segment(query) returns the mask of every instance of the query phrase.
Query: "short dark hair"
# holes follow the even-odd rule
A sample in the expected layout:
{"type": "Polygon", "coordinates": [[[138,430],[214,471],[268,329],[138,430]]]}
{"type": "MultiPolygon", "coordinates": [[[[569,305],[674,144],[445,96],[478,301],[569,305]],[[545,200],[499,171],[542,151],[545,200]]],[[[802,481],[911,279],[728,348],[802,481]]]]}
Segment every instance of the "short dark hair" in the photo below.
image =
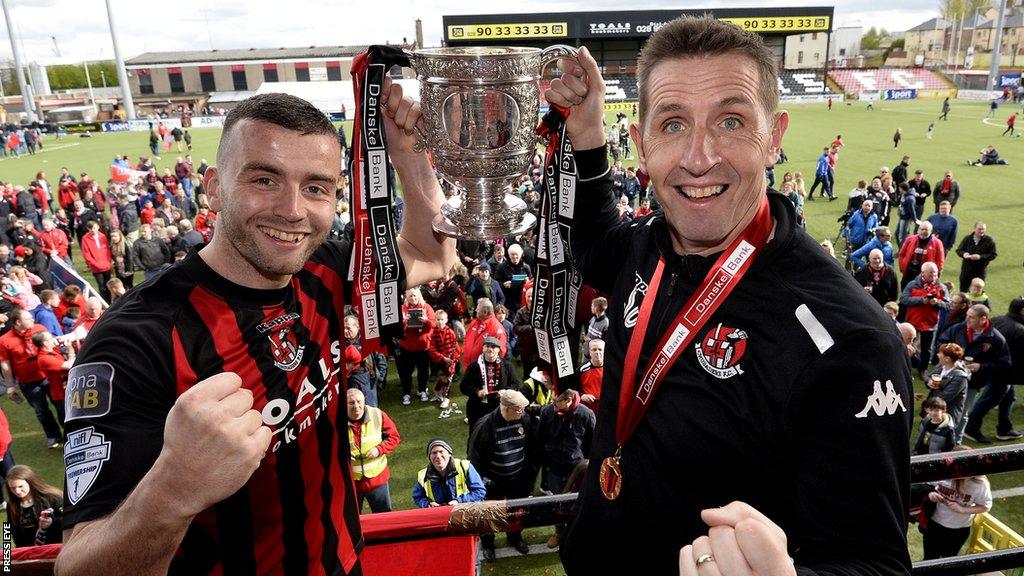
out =
{"type": "Polygon", "coordinates": [[[324,113],[305,100],[291,95],[279,93],[267,93],[256,95],[244,100],[229,112],[224,122],[219,147],[223,147],[235,125],[242,120],[249,119],[272,124],[301,133],[302,135],[321,134],[336,136],[337,132],[330,120],[324,113]]]}
{"type": "Polygon", "coordinates": [[[921,408],[928,409],[936,409],[947,410],[947,404],[944,399],[939,396],[931,396],[924,401],[921,408]]]}
{"type": "Polygon", "coordinates": [[[1024,296],[1019,296],[1011,300],[1008,309],[1008,313],[1013,314],[1020,315],[1024,309],[1024,296]]]}
{"type": "Polygon", "coordinates": [[[708,14],[700,17],[682,16],[664,25],[648,39],[641,51],[637,66],[637,77],[639,88],[639,107],[642,119],[647,108],[646,86],[651,70],[660,62],[671,59],[737,53],[753,60],[759,72],[760,80],[757,92],[763,108],[769,116],[776,110],[779,100],[776,60],[775,55],[758,34],[740,29],[736,25],[719,20],[708,14]]]}

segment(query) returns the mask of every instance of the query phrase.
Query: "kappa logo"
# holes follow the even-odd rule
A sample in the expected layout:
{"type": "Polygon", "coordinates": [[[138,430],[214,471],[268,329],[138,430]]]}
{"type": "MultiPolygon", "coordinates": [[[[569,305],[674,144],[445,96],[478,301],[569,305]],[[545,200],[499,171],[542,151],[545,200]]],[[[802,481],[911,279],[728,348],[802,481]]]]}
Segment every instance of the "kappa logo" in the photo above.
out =
{"type": "Polygon", "coordinates": [[[707,333],[703,339],[694,345],[698,361],[705,370],[714,377],[724,380],[744,373],[739,363],[745,352],[748,336],[746,332],[737,328],[724,327],[720,322],[717,327],[707,333]]]}
{"type": "Polygon", "coordinates": [[[872,410],[876,416],[892,415],[899,411],[906,412],[907,410],[903,403],[902,398],[896,392],[893,384],[891,380],[886,380],[886,389],[884,393],[882,390],[882,385],[880,381],[876,379],[872,394],[867,397],[867,401],[865,407],[859,413],[855,414],[855,418],[866,418],[872,410]]]}
{"type": "Polygon", "coordinates": [[[290,313],[259,325],[256,329],[261,333],[266,333],[270,342],[270,348],[275,364],[279,369],[289,372],[294,370],[302,360],[304,352],[304,346],[299,344],[294,328],[294,324],[299,318],[298,313],[290,313]]]}
{"type": "Polygon", "coordinates": [[[635,273],[636,283],[625,303],[624,312],[624,326],[627,328],[633,328],[637,322],[640,310],[640,298],[647,293],[648,285],[639,273],[635,273]]]}
{"type": "Polygon", "coordinates": [[[106,441],[104,435],[96,432],[94,427],[90,426],[72,433],[68,435],[65,447],[66,481],[66,494],[71,504],[77,504],[91,487],[97,478],[105,462],[109,459],[111,443],[106,441]]]}

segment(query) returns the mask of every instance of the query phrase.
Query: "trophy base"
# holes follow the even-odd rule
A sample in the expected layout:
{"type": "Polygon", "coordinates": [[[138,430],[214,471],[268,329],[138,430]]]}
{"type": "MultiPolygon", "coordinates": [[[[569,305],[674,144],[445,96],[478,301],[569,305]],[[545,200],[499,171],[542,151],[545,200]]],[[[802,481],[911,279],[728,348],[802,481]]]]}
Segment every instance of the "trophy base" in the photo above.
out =
{"type": "Polygon", "coordinates": [[[502,207],[484,214],[471,213],[462,208],[463,199],[458,195],[448,199],[432,222],[433,229],[440,234],[458,239],[484,241],[522,234],[535,225],[536,217],[528,211],[524,200],[506,193],[502,207]]]}

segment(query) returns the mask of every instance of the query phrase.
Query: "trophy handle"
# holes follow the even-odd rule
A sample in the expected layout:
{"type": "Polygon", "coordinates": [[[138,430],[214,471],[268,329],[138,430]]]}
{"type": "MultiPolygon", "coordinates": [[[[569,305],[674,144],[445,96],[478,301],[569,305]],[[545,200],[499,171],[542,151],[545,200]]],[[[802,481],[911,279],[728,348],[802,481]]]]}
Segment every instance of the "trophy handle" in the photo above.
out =
{"type": "MultiPolygon", "coordinates": [[[[427,149],[427,139],[426,135],[418,124],[415,128],[416,136],[416,142],[413,147],[414,152],[419,153],[425,152],[427,149]]],[[[409,65],[408,67],[415,71],[415,55],[414,51],[404,48],[401,51],[409,58],[409,65]]]]}
{"type": "Polygon", "coordinates": [[[550,63],[560,58],[569,57],[576,59],[578,55],[578,49],[569,45],[559,44],[557,45],[553,45],[543,49],[541,53],[542,69],[550,63]]]}

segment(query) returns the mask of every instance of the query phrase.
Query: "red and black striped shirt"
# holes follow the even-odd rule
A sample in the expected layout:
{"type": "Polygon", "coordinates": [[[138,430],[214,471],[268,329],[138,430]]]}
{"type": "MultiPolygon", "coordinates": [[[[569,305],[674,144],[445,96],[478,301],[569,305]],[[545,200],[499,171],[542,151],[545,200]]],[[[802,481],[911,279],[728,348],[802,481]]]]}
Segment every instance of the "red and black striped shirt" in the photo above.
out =
{"type": "Polygon", "coordinates": [[[71,383],[91,381],[97,393],[68,414],[67,477],[65,528],[110,514],[129,494],[160,454],[165,419],[177,396],[196,383],[223,371],[236,372],[254,395],[254,405],[274,434],[268,453],[248,483],[236,494],[198,515],[192,523],[172,564],[171,573],[192,574],[344,575],[361,573],[357,555],[362,546],[358,507],[350,471],[345,401],[339,401],[343,334],[342,321],[350,246],[330,241],[319,249],[285,289],[258,290],[235,285],[213,271],[195,252],[174,267],[125,295],[96,324],[68,379],[71,383]]]}

